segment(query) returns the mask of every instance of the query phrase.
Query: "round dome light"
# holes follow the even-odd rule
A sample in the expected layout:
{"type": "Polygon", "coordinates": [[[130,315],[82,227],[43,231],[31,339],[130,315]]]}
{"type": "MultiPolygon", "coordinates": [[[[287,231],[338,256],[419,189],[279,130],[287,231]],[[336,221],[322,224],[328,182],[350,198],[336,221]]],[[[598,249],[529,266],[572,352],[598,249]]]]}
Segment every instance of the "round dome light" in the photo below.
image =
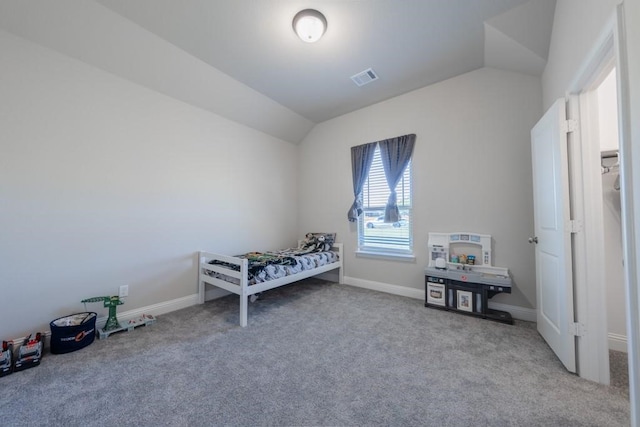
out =
{"type": "Polygon", "coordinates": [[[296,14],[293,20],[293,29],[303,42],[312,43],[318,41],[322,36],[326,30],[327,26],[327,21],[323,14],[316,10],[312,9],[305,9],[296,14]]]}

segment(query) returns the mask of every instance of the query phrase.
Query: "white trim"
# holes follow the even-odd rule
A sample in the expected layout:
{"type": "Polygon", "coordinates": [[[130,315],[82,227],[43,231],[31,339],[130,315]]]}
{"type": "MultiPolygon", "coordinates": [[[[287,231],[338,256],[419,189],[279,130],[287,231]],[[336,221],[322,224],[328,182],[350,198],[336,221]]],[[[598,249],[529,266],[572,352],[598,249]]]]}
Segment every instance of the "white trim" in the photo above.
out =
{"type": "MultiPolygon", "coordinates": [[[[424,287],[419,289],[373,281],[344,276],[344,284],[351,286],[407,297],[424,301],[425,297],[425,292],[424,287]]],[[[498,303],[494,303],[490,301],[489,308],[509,312],[514,319],[533,322],[536,322],[536,310],[534,309],[498,303]]]]}
{"type": "Polygon", "coordinates": [[[380,252],[369,250],[356,250],[355,253],[357,257],[366,258],[385,259],[397,261],[410,262],[415,262],[416,258],[413,253],[400,253],[386,252],[380,251],[380,252]]]}
{"type": "MultiPolygon", "coordinates": [[[[118,320],[127,320],[139,317],[143,314],[149,314],[157,316],[199,304],[199,294],[195,293],[187,296],[119,313],[117,315],[118,320]]],[[[376,291],[407,297],[424,301],[425,295],[424,289],[419,289],[354,278],[345,276],[344,279],[344,284],[376,291]]],[[[514,319],[529,321],[535,322],[535,310],[526,308],[497,303],[490,303],[488,307],[500,310],[509,311],[514,319]]],[[[108,317],[104,316],[96,319],[96,327],[103,327],[108,317]]],[[[42,331],[44,342],[47,347],[51,335],[50,331],[42,331]]],[[[26,337],[20,337],[13,340],[14,343],[21,343],[26,337]]],[[[211,296],[215,298],[230,294],[225,292],[224,295],[211,296]]],[[[207,296],[211,292],[216,290],[207,291],[207,296]]]]}
{"type": "MultiPolygon", "coordinates": [[[[129,320],[145,314],[157,316],[195,305],[198,303],[198,294],[193,294],[187,296],[135,309],[117,313],[118,320],[129,320]]],[[[99,317],[96,321],[96,325],[98,328],[103,327],[108,317],[99,317]]]]}
{"type": "Polygon", "coordinates": [[[415,299],[420,299],[424,300],[425,296],[424,288],[420,289],[413,288],[372,281],[345,276],[344,279],[344,284],[352,286],[391,294],[398,295],[415,299]]]}
{"type": "Polygon", "coordinates": [[[592,48],[585,58],[568,89],[569,109],[571,119],[580,119],[581,125],[572,135],[571,178],[573,214],[574,219],[582,220],[584,224],[583,231],[575,235],[574,245],[575,279],[575,320],[585,325],[587,333],[577,339],[577,351],[576,356],[580,377],[608,385],[610,381],[609,358],[609,345],[606,310],[605,266],[603,249],[604,235],[601,177],[600,176],[600,144],[597,131],[597,99],[592,92],[602,81],[612,67],[619,68],[619,58],[617,58],[617,15],[612,14],[592,48]]]}
{"type": "MultiPolygon", "coordinates": [[[[582,229],[574,235],[573,244],[574,268],[574,294],[575,308],[574,321],[584,324],[587,332],[576,340],[576,348],[577,372],[580,377],[604,384],[610,383],[606,306],[602,306],[606,297],[604,283],[606,283],[604,259],[604,229],[602,191],[600,165],[600,144],[598,131],[598,120],[597,97],[591,81],[587,81],[584,89],[575,89],[580,95],[570,95],[568,105],[569,113],[571,118],[579,121],[579,126],[570,136],[570,175],[573,218],[583,223],[582,229]]],[[[609,61],[607,52],[599,51],[598,56],[590,59],[597,62],[609,61]]],[[[590,76],[595,81],[601,81],[602,68],[594,64],[589,70],[598,69],[597,73],[590,76]]],[[[613,44],[606,41],[608,47],[613,44]]]]}
{"type": "Polygon", "coordinates": [[[616,61],[614,49],[615,39],[614,30],[616,23],[615,14],[610,17],[579,70],[576,73],[573,80],[569,86],[566,96],[568,98],[571,93],[594,89],[601,84],[606,77],[609,70],[614,66],[616,61]]]}
{"type": "MultiPolygon", "coordinates": [[[[116,314],[117,319],[120,321],[133,319],[145,314],[157,316],[195,305],[198,303],[198,294],[193,294],[183,297],[147,306],[140,308],[122,312],[116,314]]],[[[50,343],[51,331],[40,331],[42,335],[44,345],[47,349],[50,343]]],[[[96,328],[102,328],[106,324],[107,316],[103,316],[96,319],[96,328]]],[[[23,342],[26,337],[25,336],[12,339],[15,348],[23,342]]]]}
{"type": "Polygon", "coordinates": [[[634,199],[634,181],[632,171],[634,142],[637,147],[639,141],[634,141],[631,126],[632,121],[630,108],[630,80],[627,48],[630,42],[626,37],[625,6],[623,2],[616,7],[615,48],[617,55],[617,76],[619,100],[619,118],[621,197],[623,252],[625,280],[625,287],[627,294],[627,327],[629,374],[630,408],[631,425],[638,425],[640,419],[640,297],[638,285],[640,281],[638,270],[637,232],[635,223],[636,219],[636,203],[634,199]]]}
{"type": "Polygon", "coordinates": [[[488,307],[492,309],[509,312],[513,319],[537,323],[537,314],[536,309],[523,307],[488,301],[488,307]]]}
{"type": "Polygon", "coordinates": [[[609,333],[608,336],[609,349],[626,353],[628,352],[627,342],[627,338],[626,336],[613,333],[609,333]]]}

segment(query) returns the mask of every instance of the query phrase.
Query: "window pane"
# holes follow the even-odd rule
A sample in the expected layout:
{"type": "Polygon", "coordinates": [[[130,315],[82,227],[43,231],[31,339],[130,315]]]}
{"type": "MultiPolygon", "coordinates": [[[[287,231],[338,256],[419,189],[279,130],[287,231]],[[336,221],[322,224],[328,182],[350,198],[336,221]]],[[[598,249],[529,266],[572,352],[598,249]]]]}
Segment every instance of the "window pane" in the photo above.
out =
{"type": "Polygon", "coordinates": [[[399,222],[393,223],[384,223],[384,211],[365,210],[361,228],[359,245],[361,250],[382,250],[382,249],[394,251],[405,252],[411,251],[412,247],[411,231],[412,227],[411,217],[409,209],[400,209],[401,218],[399,222]]]}
{"type": "Polygon", "coordinates": [[[396,188],[397,200],[400,212],[400,220],[395,223],[384,223],[384,210],[390,194],[381,160],[379,148],[376,148],[368,178],[363,188],[362,199],[364,212],[359,219],[359,249],[364,250],[409,253],[412,251],[411,181],[411,161],[405,170],[402,178],[396,188]]]}

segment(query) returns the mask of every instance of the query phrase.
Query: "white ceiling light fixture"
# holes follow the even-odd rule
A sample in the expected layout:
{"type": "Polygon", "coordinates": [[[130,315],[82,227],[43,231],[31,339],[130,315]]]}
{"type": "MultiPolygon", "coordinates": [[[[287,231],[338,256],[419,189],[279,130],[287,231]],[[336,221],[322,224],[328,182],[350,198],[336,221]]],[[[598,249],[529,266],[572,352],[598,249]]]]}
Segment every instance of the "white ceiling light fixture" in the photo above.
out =
{"type": "Polygon", "coordinates": [[[312,9],[306,9],[297,13],[293,19],[293,28],[295,32],[300,38],[303,41],[309,43],[313,43],[319,40],[325,32],[327,27],[327,21],[323,14],[316,10],[312,9]]]}

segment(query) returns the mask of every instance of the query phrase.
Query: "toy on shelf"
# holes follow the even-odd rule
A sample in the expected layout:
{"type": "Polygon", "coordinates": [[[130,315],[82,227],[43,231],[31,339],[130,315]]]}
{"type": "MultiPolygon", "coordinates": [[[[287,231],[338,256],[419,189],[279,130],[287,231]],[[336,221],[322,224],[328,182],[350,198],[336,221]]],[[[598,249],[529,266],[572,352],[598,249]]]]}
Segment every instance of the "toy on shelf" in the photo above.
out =
{"type": "Polygon", "coordinates": [[[145,314],[137,318],[121,322],[118,321],[116,315],[116,307],[125,303],[117,296],[104,296],[102,297],[93,297],[80,301],[86,304],[88,302],[103,302],[105,307],[109,307],[109,314],[105,326],[98,330],[98,338],[101,339],[106,338],[111,334],[122,331],[131,331],[136,327],[149,325],[155,322],[154,316],[145,314]]]}

